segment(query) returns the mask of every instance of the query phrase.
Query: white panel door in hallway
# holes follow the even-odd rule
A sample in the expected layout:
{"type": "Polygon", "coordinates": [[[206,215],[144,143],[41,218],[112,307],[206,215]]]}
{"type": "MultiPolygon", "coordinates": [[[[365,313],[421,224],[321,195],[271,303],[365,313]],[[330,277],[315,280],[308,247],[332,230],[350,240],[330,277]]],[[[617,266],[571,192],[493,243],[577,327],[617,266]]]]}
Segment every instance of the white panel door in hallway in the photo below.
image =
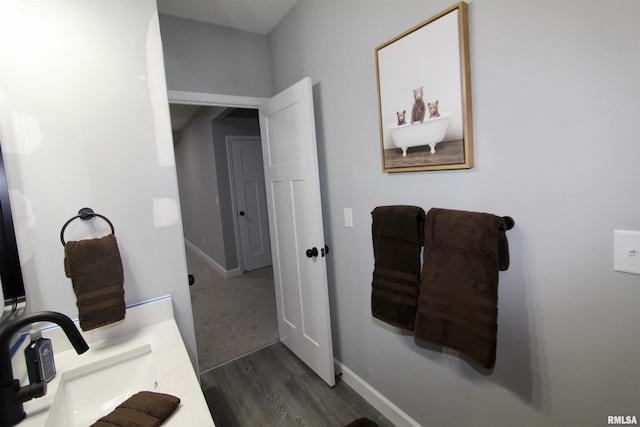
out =
{"type": "Polygon", "coordinates": [[[305,78],[264,103],[259,109],[269,219],[279,332],[281,341],[332,387],[335,383],[326,266],[326,256],[317,157],[315,125],[311,79],[305,78]]]}
{"type": "Polygon", "coordinates": [[[227,136],[227,145],[232,167],[236,211],[242,258],[242,267],[246,272],[268,266],[272,264],[269,234],[261,142],[260,136],[227,136]]]}

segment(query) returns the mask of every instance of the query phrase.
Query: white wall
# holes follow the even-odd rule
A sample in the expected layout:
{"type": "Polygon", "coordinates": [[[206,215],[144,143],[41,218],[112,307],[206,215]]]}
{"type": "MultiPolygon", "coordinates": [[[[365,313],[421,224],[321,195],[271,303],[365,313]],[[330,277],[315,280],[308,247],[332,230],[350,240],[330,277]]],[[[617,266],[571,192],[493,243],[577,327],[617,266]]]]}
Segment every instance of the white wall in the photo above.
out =
{"type": "MultiPolygon", "coordinates": [[[[195,341],[187,274],[158,19],[155,0],[101,0],[97,1],[69,0],[43,2],[32,0],[0,0],[0,137],[4,153],[19,248],[27,292],[28,311],[57,310],[76,318],[77,312],[71,283],[63,271],[63,249],[59,237],[61,226],[81,208],[87,206],[108,217],[114,225],[124,265],[126,302],[132,303],[167,294],[172,294],[176,318],[193,363],[197,367],[195,341]]],[[[70,224],[65,234],[67,240],[101,236],[108,230],[97,218],[91,225],[78,220],[70,224]]]]}
{"type": "Polygon", "coordinates": [[[388,0],[318,1],[302,0],[269,36],[274,93],[307,76],[313,78],[327,240],[332,251],[328,259],[334,347],[338,359],[424,426],[575,425],[606,426],[608,415],[640,415],[640,343],[639,326],[640,276],[613,272],[613,228],[640,230],[640,196],[637,173],[640,156],[639,100],[640,96],[640,3],[634,0],[594,1],[475,0],[469,4],[472,85],[476,167],[470,170],[392,174],[381,173],[374,48],[453,4],[445,0],[388,0]],[[376,205],[402,204],[482,211],[514,217],[517,226],[508,233],[511,250],[511,268],[500,275],[498,355],[494,372],[482,375],[454,353],[417,345],[413,338],[371,318],[369,301],[373,260],[370,235],[371,211],[376,205]],[[354,229],[343,227],[343,207],[353,208],[354,229]]]}

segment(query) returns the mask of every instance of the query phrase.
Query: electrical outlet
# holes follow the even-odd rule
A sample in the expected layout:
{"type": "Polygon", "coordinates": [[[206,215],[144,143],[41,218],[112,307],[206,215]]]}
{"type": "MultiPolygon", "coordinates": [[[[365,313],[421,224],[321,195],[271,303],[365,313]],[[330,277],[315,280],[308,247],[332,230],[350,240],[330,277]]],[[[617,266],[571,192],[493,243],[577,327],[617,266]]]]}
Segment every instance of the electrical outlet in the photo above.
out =
{"type": "Polygon", "coordinates": [[[640,232],[636,231],[620,230],[614,230],[614,270],[617,271],[635,274],[640,274],[640,232]]]}

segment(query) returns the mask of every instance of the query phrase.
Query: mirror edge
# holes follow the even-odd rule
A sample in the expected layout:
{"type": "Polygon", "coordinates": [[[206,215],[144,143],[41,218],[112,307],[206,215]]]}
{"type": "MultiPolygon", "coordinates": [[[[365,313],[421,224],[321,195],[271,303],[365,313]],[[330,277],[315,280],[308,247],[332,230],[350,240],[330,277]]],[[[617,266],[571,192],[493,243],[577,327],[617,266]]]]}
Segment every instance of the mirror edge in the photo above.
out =
{"type": "Polygon", "coordinates": [[[26,304],[26,296],[19,256],[11,208],[9,193],[2,150],[0,141],[0,276],[4,301],[4,310],[8,307],[13,307],[12,313],[16,311],[18,304],[26,304]]]}

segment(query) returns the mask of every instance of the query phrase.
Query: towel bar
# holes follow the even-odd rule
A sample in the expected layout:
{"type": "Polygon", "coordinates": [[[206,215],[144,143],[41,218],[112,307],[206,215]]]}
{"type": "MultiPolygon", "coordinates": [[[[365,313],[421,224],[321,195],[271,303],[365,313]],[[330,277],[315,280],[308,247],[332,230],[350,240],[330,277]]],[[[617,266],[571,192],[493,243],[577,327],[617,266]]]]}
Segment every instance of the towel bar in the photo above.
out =
{"type": "Polygon", "coordinates": [[[505,230],[509,230],[513,228],[515,224],[515,222],[513,218],[509,216],[503,216],[504,224],[502,228],[505,230]]]}
{"type": "Polygon", "coordinates": [[[64,232],[67,226],[75,219],[79,218],[83,220],[87,220],[92,218],[96,216],[101,218],[106,221],[109,225],[111,229],[111,233],[115,234],[114,226],[109,219],[102,215],[94,212],[92,208],[83,208],[79,210],[78,215],[75,216],[66,221],[61,230],[60,234],[60,238],[63,246],[67,245],[64,239],[64,232]]]}
{"type": "MultiPolygon", "coordinates": [[[[506,231],[507,230],[511,230],[515,225],[515,221],[512,217],[508,216],[503,216],[504,223],[502,224],[501,228],[506,231]]],[[[420,221],[425,221],[425,219],[421,217],[420,221]]],[[[373,216],[373,211],[371,211],[371,215],[373,216]]]]}

